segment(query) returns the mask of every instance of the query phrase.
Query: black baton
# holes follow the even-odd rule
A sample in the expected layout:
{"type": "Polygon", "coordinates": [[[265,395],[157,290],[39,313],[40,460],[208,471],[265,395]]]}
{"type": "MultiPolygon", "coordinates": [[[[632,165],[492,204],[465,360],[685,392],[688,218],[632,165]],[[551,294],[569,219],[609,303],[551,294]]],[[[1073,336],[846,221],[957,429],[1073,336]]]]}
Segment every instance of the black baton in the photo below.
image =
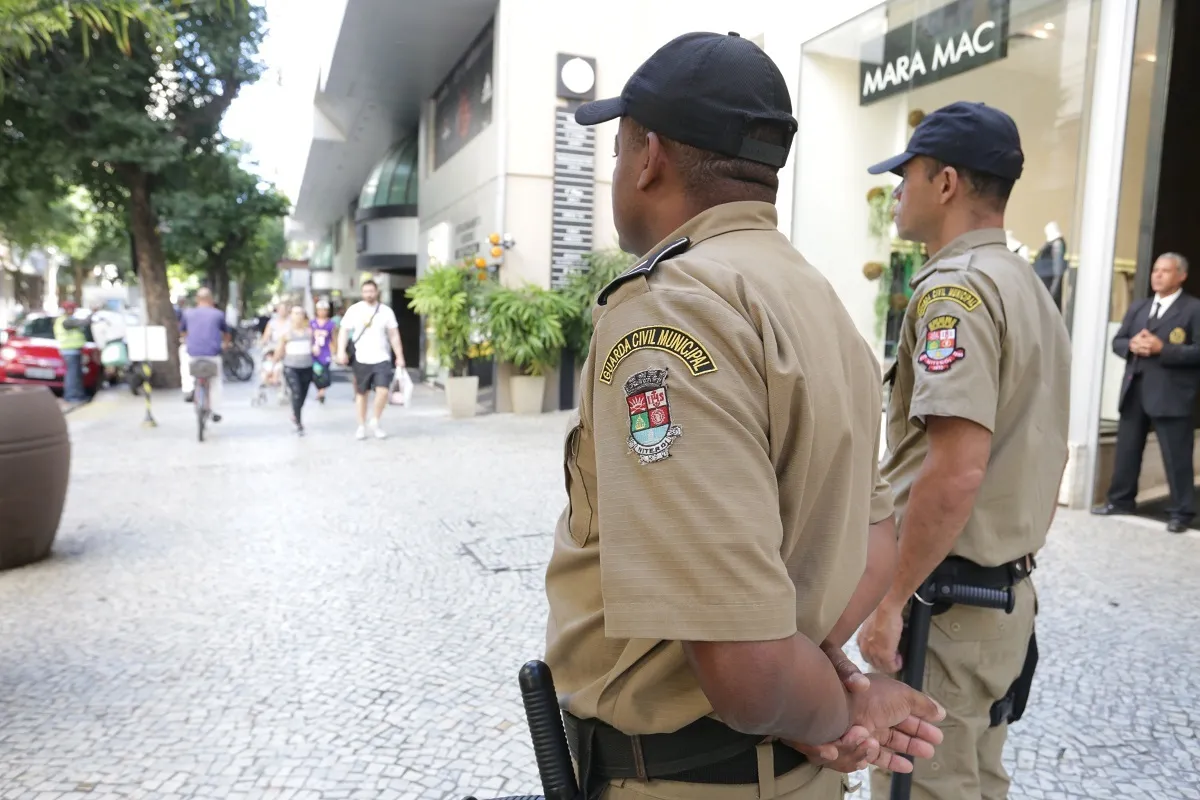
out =
{"type": "Polygon", "coordinates": [[[544,662],[536,660],[526,663],[519,671],[519,683],[541,782],[546,800],[579,800],[580,791],[576,779],[550,669],[544,662]]]}
{"type": "MultiPolygon", "coordinates": [[[[1015,606],[1015,595],[1011,587],[999,589],[955,584],[929,579],[918,591],[911,602],[906,633],[907,637],[901,680],[915,690],[922,691],[927,646],[934,602],[1000,609],[1011,614],[1015,606]]],[[[892,773],[890,800],[910,800],[912,785],[912,773],[892,773]]],[[[911,756],[904,755],[909,761],[913,760],[911,756]]]]}

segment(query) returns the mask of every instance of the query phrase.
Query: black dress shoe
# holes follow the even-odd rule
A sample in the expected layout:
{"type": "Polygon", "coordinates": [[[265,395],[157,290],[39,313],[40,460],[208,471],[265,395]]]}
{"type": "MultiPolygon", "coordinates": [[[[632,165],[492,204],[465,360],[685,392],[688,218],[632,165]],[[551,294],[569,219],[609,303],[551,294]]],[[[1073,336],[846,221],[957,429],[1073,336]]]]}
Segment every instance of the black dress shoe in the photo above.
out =
{"type": "Polygon", "coordinates": [[[1129,509],[1117,506],[1110,503],[1107,503],[1094,507],[1090,510],[1092,514],[1104,516],[1121,515],[1130,515],[1134,513],[1134,509],[1129,509]]]}
{"type": "Polygon", "coordinates": [[[184,395],[184,403],[194,403],[194,392],[189,392],[184,395]]]}
{"type": "Polygon", "coordinates": [[[213,413],[211,418],[214,423],[218,423],[222,421],[222,416],[219,414],[213,413]]]}
{"type": "Polygon", "coordinates": [[[1172,520],[1168,523],[1167,528],[1168,532],[1175,534],[1181,534],[1186,532],[1189,528],[1189,523],[1181,520],[1172,520]]]}

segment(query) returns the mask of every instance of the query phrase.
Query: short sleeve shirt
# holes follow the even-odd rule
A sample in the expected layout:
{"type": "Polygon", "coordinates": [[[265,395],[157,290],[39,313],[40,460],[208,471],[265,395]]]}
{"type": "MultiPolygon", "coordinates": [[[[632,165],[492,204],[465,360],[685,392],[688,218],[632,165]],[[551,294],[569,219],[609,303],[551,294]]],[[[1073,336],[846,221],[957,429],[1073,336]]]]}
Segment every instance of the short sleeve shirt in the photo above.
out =
{"type": "Polygon", "coordinates": [[[600,719],[628,733],[671,732],[713,712],[685,658],[682,641],[771,641],[801,633],[818,643],[832,630],[864,570],[868,527],[876,507],[878,435],[882,408],[879,365],[829,284],[777,230],[774,206],[744,201],[720,206],[697,215],[652,253],[686,237],[687,249],[625,278],[594,310],[595,330],[581,380],[579,413],[571,418],[564,449],[568,504],[558,523],[547,581],[549,608],[547,658],[570,711],[579,717],[600,719]]]}
{"type": "Polygon", "coordinates": [[[389,331],[398,329],[398,322],[391,308],[385,304],[379,303],[373,306],[360,301],[350,307],[341,323],[348,332],[349,340],[354,342],[355,361],[364,364],[376,364],[386,362],[392,359],[389,340],[389,331]]]}
{"type": "Polygon", "coordinates": [[[903,518],[911,488],[929,451],[925,428],[929,416],[955,417],[975,422],[994,434],[986,476],[968,521],[950,553],[992,567],[1037,551],[1044,542],[1057,497],[1059,478],[1066,461],[1070,344],[1064,320],[1030,264],[1008,250],[1003,230],[987,229],[968,233],[945,246],[913,278],[914,291],[902,325],[887,421],[887,455],[882,473],[894,490],[897,516],[903,518]]]}
{"type": "Polygon", "coordinates": [[[187,333],[186,347],[189,357],[211,357],[221,355],[223,336],[228,330],[225,314],[219,309],[207,305],[184,310],[180,323],[180,330],[187,333]]]}

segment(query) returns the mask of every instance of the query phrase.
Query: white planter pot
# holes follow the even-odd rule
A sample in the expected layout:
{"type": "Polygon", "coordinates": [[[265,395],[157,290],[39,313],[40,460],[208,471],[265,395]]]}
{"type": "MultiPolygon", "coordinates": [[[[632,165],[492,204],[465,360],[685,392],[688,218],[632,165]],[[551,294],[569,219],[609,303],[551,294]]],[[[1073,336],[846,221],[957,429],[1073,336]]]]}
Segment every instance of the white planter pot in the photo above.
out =
{"type": "Polygon", "coordinates": [[[461,418],[472,417],[476,414],[479,379],[477,375],[467,377],[446,377],[445,382],[445,392],[451,418],[461,418]]]}
{"type": "Polygon", "coordinates": [[[545,382],[545,376],[523,376],[515,375],[510,377],[510,387],[512,400],[513,412],[517,414],[523,414],[534,415],[542,413],[545,382]]]}

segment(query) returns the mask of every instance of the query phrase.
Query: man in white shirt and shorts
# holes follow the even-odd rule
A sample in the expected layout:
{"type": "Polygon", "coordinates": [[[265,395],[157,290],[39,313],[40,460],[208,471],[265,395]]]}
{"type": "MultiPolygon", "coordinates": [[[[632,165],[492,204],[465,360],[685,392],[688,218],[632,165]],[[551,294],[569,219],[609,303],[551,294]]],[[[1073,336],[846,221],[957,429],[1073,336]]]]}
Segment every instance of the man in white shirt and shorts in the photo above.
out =
{"type": "Polygon", "coordinates": [[[366,439],[368,426],[376,438],[383,439],[388,435],[379,427],[379,420],[388,403],[390,387],[395,374],[393,368],[404,369],[405,364],[397,321],[393,311],[379,300],[378,286],[372,279],[362,285],[362,299],[347,310],[341,322],[338,338],[338,362],[343,365],[351,364],[354,373],[358,427],[356,433],[357,440],[366,439]],[[367,421],[368,397],[374,392],[372,415],[367,421]],[[353,345],[353,359],[349,351],[349,345],[353,345]]]}

